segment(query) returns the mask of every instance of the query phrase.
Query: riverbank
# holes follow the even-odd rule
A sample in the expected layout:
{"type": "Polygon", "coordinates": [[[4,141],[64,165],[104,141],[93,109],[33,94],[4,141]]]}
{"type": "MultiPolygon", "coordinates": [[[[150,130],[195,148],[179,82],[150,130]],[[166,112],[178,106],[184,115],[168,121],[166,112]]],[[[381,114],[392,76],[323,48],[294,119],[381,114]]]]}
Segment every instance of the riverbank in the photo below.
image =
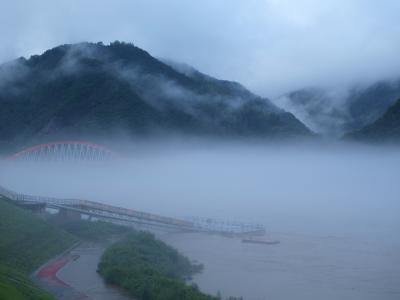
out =
{"type": "Polygon", "coordinates": [[[43,288],[49,291],[59,299],[64,300],[79,300],[83,299],[92,300],[131,300],[121,289],[106,285],[101,277],[97,272],[97,267],[103,253],[109,244],[105,243],[97,243],[83,242],[72,249],[60,256],[52,260],[40,268],[35,274],[35,281],[43,288]]]}
{"type": "Polygon", "coordinates": [[[216,297],[202,293],[195,285],[188,285],[185,281],[195,274],[200,272],[203,267],[198,264],[194,264],[186,257],[170,246],[159,240],[151,233],[147,232],[141,232],[132,230],[131,232],[108,248],[102,257],[98,269],[99,273],[104,278],[106,282],[123,288],[132,298],[143,300],[217,300],[216,297]]]}
{"type": "Polygon", "coordinates": [[[74,288],[70,285],[58,277],[58,272],[69,263],[79,258],[79,256],[71,254],[68,252],[50,261],[38,269],[38,271],[33,275],[33,279],[36,284],[53,295],[60,300],[76,300],[91,299],[86,294],[74,288]]]}
{"type": "Polygon", "coordinates": [[[36,215],[17,206],[12,202],[0,199],[0,299],[31,300],[52,300],[56,298],[62,300],[71,300],[94,299],[98,300],[159,299],[208,299],[215,299],[213,297],[203,294],[195,287],[186,285],[186,279],[201,269],[178,252],[155,238],[152,234],[109,223],[67,219],[54,215],[36,215]],[[118,281],[122,277],[114,276],[115,272],[126,271],[127,278],[135,272],[134,280],[127,282],[118,281]],[[118,252],[118,247],[126,247],[128,256],[118,252]],[[139,293],[135,288],[140,281],[144,294],[139,293]],[[124,268],[130,260],[132,264],[128,268],[124,268]],[[113,283],[112,287],[104,282],[113,283]]]}
{"type": "Polygon", "coordinates": [[[58,299],[73,300],[77,299],[126,300],[118,289],[105,286],[103,281],[97,273],[97,265],[103,252],[107,246],[103,240],[109,240],[113,237],[125,234],[130,228],[99,222],[91,222],[75,220],[69,221],[54,215],[39,216],[17,206],[12,201],[0,196],[0,299],[11,300],[53,300],[58,299]],[[69,269],[71,265],[75,265],[79,261],[84,261],[84,268],[73,275],[78,279],[85,271],[90,272],[89,277],[99,281],[97,285],[104,288],[98,293],[106,295],[101,298],[98,294],[86,293],[86,289],[81,289],[63,278],[64,271],[69,269]],[[94,260],[90,266],[82,249],[87,249],[87,245],[96,245],[95,250],[94,260]],[[110,298],[115,293],[116,297],[110,298]]]}

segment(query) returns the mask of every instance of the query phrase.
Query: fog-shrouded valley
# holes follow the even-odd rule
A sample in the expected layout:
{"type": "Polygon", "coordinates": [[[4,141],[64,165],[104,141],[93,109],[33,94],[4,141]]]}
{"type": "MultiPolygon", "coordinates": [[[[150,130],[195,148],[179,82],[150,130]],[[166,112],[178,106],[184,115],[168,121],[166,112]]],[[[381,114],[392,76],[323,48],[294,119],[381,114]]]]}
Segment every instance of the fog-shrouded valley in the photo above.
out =
{"type": "Polygon", "coordinates": [[[153,141],[130,146],[131,153],[119,158],[114,163],[94,164],[90,163],[74,164],[63,162],[40,164],[33,162],[2,162],[2,182],[12,189],[28,194],[67,198],[95,199],[141,210],[167,215],[183,217],[196,215],[215,218],[232,219],[265,223],[270,228],[276,230],[349,235],[360,234],[365,238],[382,239],[397,241],[386,230],[392,228],[393,234],[397,233],[397,223],[397,178],[400,159],[397,147],[378,148],[353,144],[293,144],[284,143],[276,145],[242,142],[216,142],[202,140],[189,143],[181,141],[157,143],[153,141]]]}
{"type": "Polygon", "coordinates": [[[254,1],[188,2],[173,0],[167,4],[158,0],[141,3],[137,1],[97,2],[91,0],[80,3],[42,1],[35,4],[5,3],[0,13],[9,30],[0,29],[4,40],[0,50],[0,300],[11,300],[271,300],[314,299],[391,300],[400,299],[400,69],[397,12],[400,8],[396,1],[385,0],[378,6],[371,1],[254,1]]]}
{"type": "Polygon", "coordinates": [[[281,244],[273,246],[242,245],[233,239],[170,233],[159,235],[180,250],[205,264],[205,270],[194,279],[202,290],[215,294],[219,291],[226,295],[238,295],[251,299],[259,299],[266,295],[280,300],[296,296],[353,299],[395,298],[400,270],[396,266],[399,260],[397,253],[400,246],[398,231],[400,227],[398,195],[398,172],[400,165],[400,156],[397,147],[383,148],[353,144],[299,143],[266,144],[254,142],[178,141],[173,142],[150,142],[119,146],[126,150],[124,156],[112,163],[97,164],[89,163],[74,164],[62,162],[40,164],[36,162],[4,163],[0,176],[2,184],[21,193],[53,197],[94,200],[123,207],[184,219],[195,216],[222,220],[262,224],[266,227],[269,238],[280,240],[281,244]],[[283,285],[297,289],[284,289],[283,285]]]}

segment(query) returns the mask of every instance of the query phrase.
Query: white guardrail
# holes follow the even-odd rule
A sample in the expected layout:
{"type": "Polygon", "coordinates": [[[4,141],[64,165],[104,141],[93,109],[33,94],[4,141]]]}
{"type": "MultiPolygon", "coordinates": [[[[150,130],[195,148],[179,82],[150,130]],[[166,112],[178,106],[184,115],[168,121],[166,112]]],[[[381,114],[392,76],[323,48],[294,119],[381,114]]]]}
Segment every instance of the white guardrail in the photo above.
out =
{"type": "MultiPolygon", "coordinates": [[[[84,208],[88,213],[93,212],[104,212],[111,214],[142,220],[147,220],[153,222],[182,227],[193,227],[193,223],[188,221],[167,217],[157,215],[149,213],[118,207],[88,200],[74,199],[66,199],[50,197],[36,196],[17,193],[0,186],[0,194],[14,201],[37,203],[44,203],[62,208],[80,208],[83,213],[84,208]]],[[[104,217],[108,217],[105,214],[104,217]]]]}
{"type": "Polygon", "coordinates": [[[265,227],[257,224],[249,224],[237,222],[222,221],[208,218],[190,218],[183,220],[172,218],[115,206],[87,200],[73,199],[67,199],[20,194],[0,186],[0,194],[14,201],[37,203],[45,203],[50,206],[67,209],[78,210],[83,213],[93,214],[98,216],[123,219],[127,221],[146,221],[158,224],[183,228],[195,231],[214,233],[244,234],[248,233],[261,234],[265,231],[265,227]]]}

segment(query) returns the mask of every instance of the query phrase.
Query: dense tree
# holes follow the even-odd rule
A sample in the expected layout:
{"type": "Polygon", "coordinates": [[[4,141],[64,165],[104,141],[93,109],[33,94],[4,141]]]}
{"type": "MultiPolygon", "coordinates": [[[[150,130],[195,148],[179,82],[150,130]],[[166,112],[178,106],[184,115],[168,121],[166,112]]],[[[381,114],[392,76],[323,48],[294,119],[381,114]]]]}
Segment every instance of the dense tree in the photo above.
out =
{"type": "Polygon", "coordinates": [[[380,141],[381,142],[393,142],[397,143],[400,142],[400,98],[394,105],[389,108],[383,116],[371,124],[358,131],[348,134],[345,138],[347,139],[363,141],[374,142],[380,141]]]}
{"type": "Polygon", "coordinates": [[[303,135],[310,135],[309,130],[291,114],[281,111],[268,100],[256,96],[237,83],[215,79],[194,70],[190,73],[183,73],[151,56],[147,52],[132,45],[120,42],[115,42],[107,46],[100,44],[85,43],[70,45],[63,45],[26,59],[22,58],[0,66],[0,143],[35,142],[61,136],[70,138],[90,136],[108,137],[122,132],[131,136],[144,136],[169,133],[233,136],[282,137],[303,135]]]}
{"type": "Polygon", "coordinates": [[[185,283],[185,280],[195,273],[200,271],[203,266],[191,264],[189,260],[174,249],[162,242],[156,239],[152,234],[144,232],[133,232],[120,241],[111,246],[104,254],[99,265],[98,270],[108,283],[120,286],[129,292],[132,296],[141,300],[212,300],[217,298],[201,293],[195,285],[190,286],[185,283]]]}

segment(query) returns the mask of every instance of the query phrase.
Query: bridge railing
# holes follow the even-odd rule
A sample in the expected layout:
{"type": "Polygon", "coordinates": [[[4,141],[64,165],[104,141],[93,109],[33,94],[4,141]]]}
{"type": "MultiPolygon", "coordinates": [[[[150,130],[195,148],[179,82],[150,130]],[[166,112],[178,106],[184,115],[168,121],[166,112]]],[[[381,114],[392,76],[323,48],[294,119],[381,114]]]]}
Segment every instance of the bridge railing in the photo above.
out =
{"type": "Polygon", "coordinates": [[[120,215],[123,215],[139,219],[146,219],[155,222],[177,225],[186,226],[193,226],[193,223],[191,222],[163,216],[158,215],[129,209],[119,207],[100,203],[92,201],[86,200],[80,200],[79,205],[88,207],[88,208],[97,210],[104,211],[120,215]]]}
{"type": "Polygon", "coordinates": [[[66,199],[50,197],[28,195],[24,194],[17,193],[0,186],[0,193],[14,201],[44,203],[62,206],[78,207],[87,209],[88,210],[93,210],[102,211],[113,214],[126,216],[138,219],[143,219],[155,222],[178,226],[192,227],[193,223],[188,221],[180,220],[168,217],[161,216],[144,212],[128,209],[87,200],[75,199],[66,199]]]}
{"type": "Polygon", "coordinates": [[[65,209],[78,210],[84,214],[86,213],[104,217],[124,219],[128,221],[140,222],[144,221],[152,223],[163,224],[167,226],[172,226],[197,231],[215,233],[242,234],[263,234],[265,230],[264,226],[255,224],[244,224],[244,223],[220,221],[207,218],[198,218],[182,220],[124,208],[87,200],[75,199],[67,199],[28,195],[17,193],[0,186],[0,194],[13,200],[23,202],[44,203],[52,207],[52,206],[65,209]]]}

